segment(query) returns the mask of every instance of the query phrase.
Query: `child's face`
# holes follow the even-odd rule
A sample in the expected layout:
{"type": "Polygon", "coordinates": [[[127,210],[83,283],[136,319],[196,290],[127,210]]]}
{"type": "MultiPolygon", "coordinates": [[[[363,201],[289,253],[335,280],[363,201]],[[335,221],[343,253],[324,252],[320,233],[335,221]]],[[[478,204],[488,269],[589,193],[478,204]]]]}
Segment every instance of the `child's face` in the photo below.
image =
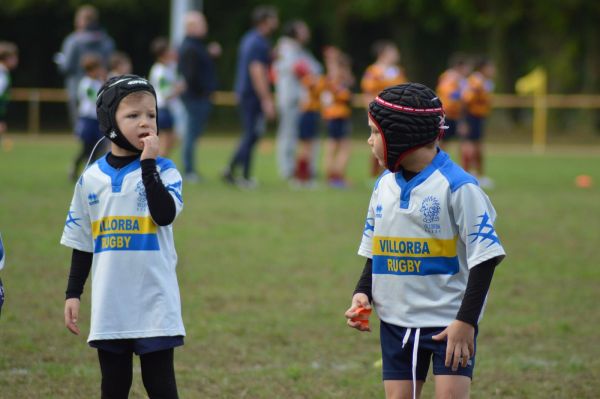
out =
{"type": "Polygon", "coordinates": [[[378,161],[380,165],[385,168],[385,158],[383,141],[382,134],[377,127],[373,121],[369,118],[368,122],[371,132],[370,136],[367,141],[370,147],[373,154],[378,161]]]}
{"type": "Polygon", "coordinates": [[[10,70],[11,70],[17,67],[18,63],[18,55],[14,54],[13,54],[6,59],[6,68],[10,70]]]}
{"type": "Polygon", "coordinates": [[[106,71],[104,67],[100,66],[100,67],[94,69],[88,74],[94,79],[101,80],[105,80],[106,76],[106,71]]]}
{"type": "Polygon", "coordinates": [[[156,134],[157,130],[156,117],[156,103],[154,97],[149,92],[135,92],[125,97],[119,104],[115,116],[118,127],[128,141],[137,149],[142,150],[144,145],[141,139],[152,133],[156,134]]]}
{"type": "Polygon", "coordinates": [[[115,67],[114,71],[116,75],[132,74],[132,64],[128,61],[123,61],[115,67]]]}
{"type": "Polygon", "coordinates": [[[382,55],[382,59],[387,63],[390,64],[396,64],[399,62],[400,56],[398,49],[394,46],[387,46],[382,55]]]}
{"type": "Polygon", "coordinates": [[[490,79],[494,78],[495,76],[495,68],[493,64],[491,63],[487,63],[481,71],[483,75],[490,79]]]}

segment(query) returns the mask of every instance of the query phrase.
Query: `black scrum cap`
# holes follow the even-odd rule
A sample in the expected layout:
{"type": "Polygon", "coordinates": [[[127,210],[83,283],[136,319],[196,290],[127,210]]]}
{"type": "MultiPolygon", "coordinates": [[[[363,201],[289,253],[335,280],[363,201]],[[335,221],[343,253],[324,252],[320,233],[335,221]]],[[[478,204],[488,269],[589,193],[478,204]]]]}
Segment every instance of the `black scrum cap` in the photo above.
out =
{"type": "Polygon", "coordinates": [[[102,86],[97,95],[96,107],[98,120],[101,132],[109,139],[120,147],[138,153],[142,152],[131,144],[125,137],[119,129],[116,120],[116,113],[118,106],[122,99],[133,92],[142,91],[146,91],[152,94],[156,101],[156,94],[154,88],[147,80],[136,75],[128,75],[113,76],[102,86]]]}
{"type": "Polygon", "coordinates": [[[369,105],[369,117],[377,126],[382,135],[385,155],[385,167],[393,172],[399,171],[401,159],[409,153],[434,141],[443,134],[444,124],[444,114],[441,103],[434,91],[424,85],[416,83],[408,83],[385,88],[369,105]]]}

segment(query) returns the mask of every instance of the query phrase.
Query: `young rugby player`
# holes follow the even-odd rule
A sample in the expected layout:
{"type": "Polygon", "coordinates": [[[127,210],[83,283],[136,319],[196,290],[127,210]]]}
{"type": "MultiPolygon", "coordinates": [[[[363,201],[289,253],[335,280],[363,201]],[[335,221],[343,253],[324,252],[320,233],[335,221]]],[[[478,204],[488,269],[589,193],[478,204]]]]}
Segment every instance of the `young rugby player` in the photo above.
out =
{"type": "Polygon", "coordinates": [[[381,340],[384,386],[387,399],[418,398],[432,362],[438,398],[468,398],[475,361],[475,338],[494,270],[505,254],[494,227],[496,213],[488,197],[479,187],[476,179],[450,160],[447,154],[438,148],[440,134],[445,127],[442,104],[433,91],[422,84],[409,83],[388,88],[379,94],[369,105],[369,124],[371,132],[368,142],[374,155],[387,170],[375,184],[358,253],[368,259],[346,314],[348,325],[361,331],[367,331],[369,327],[357,319],[363,308],[369,309],[373,304],[381,321],[381,340]]]}

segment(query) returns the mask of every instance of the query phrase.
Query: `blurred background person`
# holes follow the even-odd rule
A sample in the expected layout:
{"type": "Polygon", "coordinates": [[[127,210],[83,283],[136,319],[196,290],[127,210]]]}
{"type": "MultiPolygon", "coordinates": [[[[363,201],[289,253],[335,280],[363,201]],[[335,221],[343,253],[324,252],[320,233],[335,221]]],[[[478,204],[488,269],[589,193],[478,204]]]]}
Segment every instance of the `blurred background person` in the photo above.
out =
{"type": "Polygon", "coordinates": [[[302,90],[301,79],[302,75],[306,73],[309,65],[314,59],[304,47],[310,39],[310,31],[306,23],[300,20],[293,20],[286,23],[282,30],[282,37],[278,40],[275,50],[275,60],[274,64],[276,99],[279,122],[276,140],[276,153],[279,175],[285,179],[291,178],[294,172],[295,161],[298,136],[300,107],[300,98],[302,90]]]}
{"type": "Polygon", "coordinates": [[[3,149],[10,150],[12,147],[12,142],[8,138],[6,133],[7,127],[6,118],[8,106],[10,99],[11,78],[10,71],[16,68],[18,64],[18,48],[13,42],[2,41],[0,44],[0,143],[3,149]]]}
{"type": "Polygon", "coordinates": [[[485,121],[491,111],[491,106],[492,94],[494,86],[493,80],[495,75],[495,66],[488,58],[482,58],[475,62],[474,72],[469,75],[465,89],[462,95],[466,109],[466,115],[465,119],[468,127],[462,138],[460,147],[462,167],[467,171],[472,171],[479,181],[482,188],[493,188],[493,181],[484,174],[483,144],[485,121]]]}
{"type": "Polygon", "coordinates": [[[81,66],[83,56],[88,53],[94,53],[100,55],[104,68],[108,67],[109,58],[115,49],[115,45],[113,39],[99,26],[99,17],[97,9],[91,5],[83,5],[76,10],[74,24],[75,30],[64,39],[60,52],[55,59],[61,72],[65,78],[65,85],[68,95],[68,110],[72,126],[75,127],[77,120],[78,97],[77,95],[79,80],[83,77],[85,73],[81,66]]]}
{"type": "Polygon", "coordinates": [[[335,188],[347,188],[346,172],[351,150],[351,144],[349,138],[350,131],[351,103],[352,94],[350,89],[354,81],[349,57],[338,49],[334,47],[328,47],[324,52],[326,75],[324,79],[320,97],[322,110],[322,116],[327,126],[328,137],[325,148],[325,170],[329,186],[335,188]]]}
{"type": "Polygon", "coordinates": [[[321,106],[320,102],[320,98],[323,87],[323,68],[319,62],[307,51],[306,56],[299,61],[295,68],[297,74],[300,78],[301,85],[300,98],[300,111],[298,133],[298,138],[299,142],[294,177],[295,182],[303,186],[312,187],[317,174],[318,152],[318,144],[321,106]]]}
{"type": "Polygon", "coordinates": [[[211,97],[217,87],[217,78],[213,58],[218,57],[221,52],[220,45],[213,43],[207,47],[203,41],[208,32],[208,25],[204,15],[197,11],[189,11],[185,17],[185,37],[179,49],[179,59],[178,70],[185,83],[185,88],[181,96],[182,101],[186,111],[186,126],[183,136],[182,151],[184,167],[184,179],[190,182],[197,182],[201,179],[196,169],[195,149],[196,141],[202,134],[205,128],[211,108],[211,97]]]}
{"type": "Polygon", "coordinates": [[[170,45],[167,39],[162,36],[153,40],[151,44],[151,51],[155,58],[155,62],[152,67],[149,74],[149,81],[154,87],[156,93],[158,113],[157,123],[159,131],[160,147],[159,155],[163,157],[168,157],[176,142],[176,136],[173,129],[174,125],[174,117],[170,106],[177,98],[183,89],[183,85],[177,80],[177,53],[170,45]]]}
{"type": "Polygon", "coordinates": [[[105,151],[106,146],[99,144],[94,152],[94,148],[98,142],[103,136],[100,130],[96,110],[96,100],[98,91],[102,86],[106,78],[106,70],[103,63],[102,57],[98,54],[88,53],[82,57],[82,67],[85,72],[79,83],[78,92],[78,121],[75,130],[77,136],[81,142],[81,150],[75,159],[71,170],[69,176],[72,181],[76,181],[81,173],[81,165],[89,160],[91,162],[99,158],[105,151]]]}
{"type": "MultiPolygon", "coordinates": [[[[388,87],[400,84],[406,83],[407,81],[403,68],[399,65],[400,61],[400,53],[397,47],[392,41],[386,40],[379,40],[374,42],[371,49],[376,61],[366,68],[361,81],[361,88],[363,92],[363,98],[367,109],[370,102],[383,90],[388,87]]],[[[371,163],[370,172],[372,177],[378,177],[383,170],[376,158],[372,154],[370,155],[371,163]]]]}
{"type": "Polygon", "coordinates": [[[265,118],[272,121],[276,115],[270,84],[269,70],[272,59],[271,54],[271,45],[268,39],[279,26],[278,11],[272,6],[257,6],[252,13],[253,28],[242,37],[238,51],[238,60],[235,86],[235,90],[241,115],[243,130],[239,143],[223,175],[224,181],[231,184],[236,184],[241,187],[251,189],[256,187],[256,182],[251,179],[251,166],[253,151],[256,144],[265,131],[265,118]],[[238,178],[237,173],[238,166],[242,168],[242,176],[238,178]]]}
{"type": "Polygon", "coordinates": [[[466,79],[470,72],[470,65],[466,56],[460,52],[450,57],[449,68],[442,73],[439,78],[436,92],[442,102],[445,114],[445,123],[448,127],[445,131],[441,143],[442,146],[449,141],[456,139],[458,135],[458,130],[466,132],[467,127],[464,121],[464,105],[461,93],[465,90],[467,83],[466,79]]]}
{"type": "Polygon", "coordinates": [[[128,74],[132,74],[133,70],[132,62],[130,56],[126,53],[122,51],[115,51],[111,56],[109,60],[109,70],[107,78],[128,74]]]}

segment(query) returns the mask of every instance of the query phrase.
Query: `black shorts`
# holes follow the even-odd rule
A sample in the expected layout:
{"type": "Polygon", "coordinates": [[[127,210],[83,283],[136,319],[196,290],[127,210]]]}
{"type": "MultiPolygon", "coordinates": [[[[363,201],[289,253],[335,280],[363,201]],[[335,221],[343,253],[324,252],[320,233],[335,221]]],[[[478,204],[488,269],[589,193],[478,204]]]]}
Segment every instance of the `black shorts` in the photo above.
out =
{"type": "Polygon", "coordinates": [[[184,345],[184,336],[162,336],[160,337],[137,338],[131,339],[118,339],[96,340],[89,342],[89,346],[95,348],[118,354],[133,353],[140,355],[169,349],[184,345]]]}
{"type": "Polygon", "coordinates": [[[300,117],[299,124],[299,139],[307,141],[310,140],[314,140],[318,135],[319,122],[320,118],[320,113],[315,111],[308,111],[302,113],[300,117]]]}
{"type": "Polygon", "coordinates": [[[330,139],[336,140],[340,140],[345,138],[349,135],[350,131],[350,123],[349,119],[338,118],[332,119],[328,121],[327,125],[328,129],[328,135],[330,139]]]}
{"type": "Polygon", "coordinates": [[[468,141],[477,142],[481,141],[483,137],[484,121],[485,118],[475,116],[468,114],[466,117],[466,122],[468,126],[468,133],[464,140],[468,141]]]}
{"type": "Polygon", "coordinates": [[[448,127],[449,128],[444,131],[443,140],[444,141],[449,141],[457,138],[457,126],[458,125],[457,120],[453,119],[451,119],[445,118],[445,123],[448,127]]]}
{"type": "MultiPolygon", "coordinates": [[[[407,341],[402,345],[408,329],[381,321],[380,335],[383,365],[382,369],[383,380],[412,380],[412,360],[416,329],[410,329],[407,341]]],[[[445,367],[446,341],[435,341],[431,338],[445,329],[445,327],[436,327],[432,328],[421,328],[418,343],[416,373],[416,379],[422,381],[426,380],[430,364],[433,363],[433,375],[460,375],[472,378],[475,362],[475,356],[469,359],[466,367],[459,366],[457,371],[452,371],[451,367],[445,367]]],[[[477,328],[474,336],[477,337],[477,328]]]]}

